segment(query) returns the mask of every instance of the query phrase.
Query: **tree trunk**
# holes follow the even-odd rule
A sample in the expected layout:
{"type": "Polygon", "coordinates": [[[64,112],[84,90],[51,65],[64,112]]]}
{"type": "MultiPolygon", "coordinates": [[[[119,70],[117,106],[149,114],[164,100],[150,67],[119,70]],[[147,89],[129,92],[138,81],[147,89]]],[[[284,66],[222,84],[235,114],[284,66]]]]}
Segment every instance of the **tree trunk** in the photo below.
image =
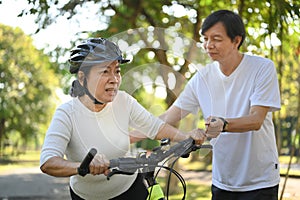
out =
{"type": "Polygon", "coordinates": [[[0,158],[3,154],[4,147],[3,144],[4,132],[5,126],[4,128],[5,123],[5,119],[3,117],[0,121],[0,158]]]}
{"type": "MultiPolygon", "coordinates": [[[[297,108],[298,112],[296,113],[298,113],[296,126],[295,127],[296,130],[295,141],[298,137],[298,141],[300,144],[299,138],[300,140],[300,115],[299,117],[300,113],[300,86],[298,89],[298,103],[297,108]]],[[[294,145],[295,151],[296,154],[295,154],[297,157],[297,161],[299,158],[299,156],[297,156],[297,152],[299,151],[299,145],[300,147],[299,143],[296,148],[296,140],[294,145]]],[[[300,84],[300,77],[298,77],[298,84],[300,84]]]]}

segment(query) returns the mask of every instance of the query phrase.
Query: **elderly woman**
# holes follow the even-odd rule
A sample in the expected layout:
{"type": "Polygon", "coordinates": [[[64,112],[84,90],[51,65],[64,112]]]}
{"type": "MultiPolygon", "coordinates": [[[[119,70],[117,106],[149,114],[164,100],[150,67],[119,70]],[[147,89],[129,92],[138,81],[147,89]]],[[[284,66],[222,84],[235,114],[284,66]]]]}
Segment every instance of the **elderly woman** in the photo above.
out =
{"type": "Polygon", "coordinates": [[[60,177],[70,177],[70,191],[72,199],[140,199],[146,199],[148,194],[147,190],[141,177],[137,174],[131,176],[115,175],[108,182],[106,176],[109,172],[109,160],[114,158],[123,157],[130,151],[130,139],[129,128],[132,127],[142,132],[146,138],[156,139],[169,138],[174,141],[180,141],[189,137],[194,138],[200,145],[205,139],[205,135],[201,130],[197,129],[187,133],[183,133],[154,116],[146,110],[131,96],[123,91],[119,91],[119,87],[121,83],[120,65],[129,61],[122,57],[120,49],[113,43],[108,40],[101,38],[91,38],[71,50],[70,65],[70,72],[77,75],[77,80],[73,81],[71,92],[74,98],[68,102],[61,105],[56,111],[47,132],[41,152],[40,167],[43,172],[49,175],[60,177]],[[89,166],[90,174],[84,176],[78,171],[80,163],[88,151],[93,146],[98,152],[89,166]]]}

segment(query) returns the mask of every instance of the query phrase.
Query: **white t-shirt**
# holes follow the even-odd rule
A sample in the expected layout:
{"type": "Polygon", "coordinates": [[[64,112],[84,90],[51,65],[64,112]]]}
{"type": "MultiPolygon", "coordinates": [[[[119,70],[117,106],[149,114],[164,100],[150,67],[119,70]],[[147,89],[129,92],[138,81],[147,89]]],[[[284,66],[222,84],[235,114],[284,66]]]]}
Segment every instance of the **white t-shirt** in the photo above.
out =
{"type": "MultiPolygon", "coordinates": [[[[65,154],[68,160],[81,162],[87,153],[92,147],[97,149],[98,153],[105,154],[108,160],[116,158],[123,157],[129,154],[130,148],[129,127],[135,128],[146,134],[146,136],[153,139],[156,135],[160,127],[164,122],[154,116],[146,110],[132,97],[123,91],[119,91],[113,102],[107,104],[105,108],[99,112],[92,112],[81,103],[77,97],[62,105],[57,109],[47,132],[41,153],[40,165],[43,165],[50,157],[57,156],[63,157],[65,154]]],[[[110,199],[124,192],[131,186],[137,175],[127,176],[129,175],[115,175],[108,181],[104,175],[93,176],[89,174],[84,177],[77,175],[70,177],[70,185],[76,194],[85,199],[93,200],[94,199],[110,199]]]]}
{"type": "Polygon", "coordinates": [[[199,70],[188,83],[186,87],[174,104],[176,106],[180,108],[194,113],[200,109],[205,117],[214,116],[218,116],[226,118],[235,118],[248,115],[251,107],[257,105],[271,107],[261,127],[258,131],[252,131],[240,133],[223,132],[218,138],[212,140],[213,148],[213,172],[212,183],[219,188],[230,191],[248,191],[277,185],[280,181],[277,150],[273,123],[272,120],[272,112],[280,109],[280,96],[276,71],[273,62],[268,59],[256,56],[251,56],[245,54],[240,64],[233,73],[229,76],[224,75],[221,71],[218,62],[214,62],[199,70]]]}

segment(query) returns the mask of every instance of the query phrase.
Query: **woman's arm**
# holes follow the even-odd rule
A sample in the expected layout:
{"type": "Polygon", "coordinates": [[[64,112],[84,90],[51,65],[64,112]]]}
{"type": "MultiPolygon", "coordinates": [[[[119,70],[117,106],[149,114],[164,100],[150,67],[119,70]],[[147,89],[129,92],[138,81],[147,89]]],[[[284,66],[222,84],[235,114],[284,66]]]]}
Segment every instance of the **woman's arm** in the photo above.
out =
{"type": "MultiPolygon", "coordinates": [[[[188,111],[181,110],[181,109],[175,106],[171,106],[166,112],[159,117],[161,119],[166,123],[162,124],[155,138],[155,139],[159,140],[164,138],[168,138],[171,140],[176,142],[181,141],[188,138],[188,137],[192,137],[196,142],[197,144],[201,144],[204,142],[205,138],[204,130],[199,129],[195,129],[187,133],[185,133],[181,131],[174,127],[177,123],[189,113],[188,111]]],[[[130,132],[130,142],[132,143],[140,141],[147,138],[146,135],[137,130],[135,130],[130,132]]]]}
{"type": "MultiPolygon", "coordinates": [[[[81,163],[79,162],[72,162],[56,156],[49,159],[43,164],[40,168],[42,172],[52,176],[61,177],[67,177],[79,174],[77,170],[81,163]]],[[[103,154],[96,154],[94,158],[90,164],[89,167],[90,174],[95,175],[103,174],[107,175],[110,172],[108,168],[109,166],[109,162],[103,154]]]]}
{"type": "Polygon", "coordinates": [[[130,131],[130,142],[131,144],[134,143],[138,142],[142,140],[147,139],[146,135],[137,130],[134,130],[130,131]]]}
{"type": "Polygon", "coordinates": [[[191,137],[195,140],[196,144],[202,144],[205,140],[206,138],[205,131],[201,129],[195,129],[189,132],[183,132],[176,128],[166,123],[160,127],[160,128],[155,138],[155,139],[159,139],[168,138],[172,141],[174,141],[176,142],[184,140],[190,137],[191,137]]]}
{"type": "Polygon", "coordinates": [[[78,174],[77,169],[80,165],[80,163],[78,162],[71,162],[64,159],[56,156],[57,157],[53,157],[47,160],[40,168],[42,172],[52,176],[61,177],[67,177],[78,174]]]}

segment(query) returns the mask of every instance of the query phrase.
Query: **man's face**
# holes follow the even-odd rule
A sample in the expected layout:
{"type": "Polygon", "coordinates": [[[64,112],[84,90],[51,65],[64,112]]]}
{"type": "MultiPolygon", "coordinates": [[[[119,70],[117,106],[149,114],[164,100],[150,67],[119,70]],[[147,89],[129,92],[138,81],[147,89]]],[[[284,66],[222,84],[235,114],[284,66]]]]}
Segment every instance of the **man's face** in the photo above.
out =
{"type": "Polygon", "coordinates": [[[238,50],[239,38],[232,40],[227,34],[226,30],[224,26],[220,21],[219,23],[217,23],[206,31],[203,35],[204,37],[204,48],[212,60],[221,62],[227,59],[230,59],[238,50]]]}

